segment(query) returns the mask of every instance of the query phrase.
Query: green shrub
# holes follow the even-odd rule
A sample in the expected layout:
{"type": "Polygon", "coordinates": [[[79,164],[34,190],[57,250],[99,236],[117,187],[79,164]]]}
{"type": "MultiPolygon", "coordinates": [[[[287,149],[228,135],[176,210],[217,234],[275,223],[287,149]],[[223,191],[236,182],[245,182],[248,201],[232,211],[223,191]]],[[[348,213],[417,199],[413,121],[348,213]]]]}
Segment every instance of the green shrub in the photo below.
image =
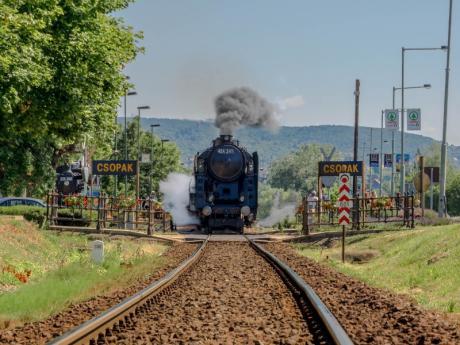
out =
{"type": "Polygon", "coordinates": [[[46,210],[32,210],[23,214],[24,219],[28,221],[34,222],[40,225],[43,224],[44,221],[46,217],[46,210]]]}
{"type": "Polygon", "coordinates": [[[0,215],[23,215],[26,213],[33,211],[41,211],[46,214],[46,208],[35,206],[31,206],[19,205],[17,206],[4,206],[0,207],[0,215]]]}
{"type": "Polygon", "coordinates": [[[8,215],[23,216],[26,220],[37,223],[37,224],[41,225],[45,219],[46,215],[46,208],[34,206],[29,206],[17,205],[19,206],[0,207],[0,215],[8,215]]]}

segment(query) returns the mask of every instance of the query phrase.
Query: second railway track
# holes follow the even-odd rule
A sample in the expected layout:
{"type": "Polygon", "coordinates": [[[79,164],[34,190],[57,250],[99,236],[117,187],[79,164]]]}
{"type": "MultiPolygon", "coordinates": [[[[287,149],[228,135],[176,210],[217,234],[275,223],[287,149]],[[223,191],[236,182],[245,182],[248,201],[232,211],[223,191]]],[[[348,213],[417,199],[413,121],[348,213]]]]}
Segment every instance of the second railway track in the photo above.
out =
{"type": "Polygon", "coordinates": [[[216,343],[233,344],[353,344],[331,313],[318,298],[311,288],[289,268],[255,242],[215,242],[205,241],[192,256],[165,277],[97,317],[53,340],[50,344],[170,344],[212,344],[216,343]]]}

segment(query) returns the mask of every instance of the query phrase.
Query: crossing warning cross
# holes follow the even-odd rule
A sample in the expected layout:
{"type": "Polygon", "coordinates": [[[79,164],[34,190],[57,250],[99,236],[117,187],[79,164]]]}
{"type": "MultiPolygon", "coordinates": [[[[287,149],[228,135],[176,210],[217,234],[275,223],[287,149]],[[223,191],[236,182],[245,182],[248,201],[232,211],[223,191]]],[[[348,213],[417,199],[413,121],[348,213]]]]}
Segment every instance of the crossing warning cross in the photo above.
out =
{"type": "Polygon", "coordinates": [[[351,190],[349,185],[350,181],[350,174],[344,174],[339,174],[339,181],[340,183],[338,200],[337,202],[339,221],[339,225],[345,225],[350,224],[350,211],[352,207],[351,190]]]}

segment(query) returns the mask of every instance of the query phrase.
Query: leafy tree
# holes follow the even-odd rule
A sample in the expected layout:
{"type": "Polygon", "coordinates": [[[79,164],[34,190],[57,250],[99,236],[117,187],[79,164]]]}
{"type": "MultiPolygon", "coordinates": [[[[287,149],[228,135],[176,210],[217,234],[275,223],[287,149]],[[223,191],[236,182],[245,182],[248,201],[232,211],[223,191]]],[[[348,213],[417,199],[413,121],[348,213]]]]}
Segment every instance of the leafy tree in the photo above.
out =
{"type": "Polygon", "coordinates": [[[448,210],[448,214],[452,216],[460,216],[460,172],[456,171],[458,172],[447,181],[446,190],[447,206],[448,210]]]}
{"type": "Polygon", "coordinates": [[[132,0],[110,0],[88,1],[66,0],[2,0],[0,5],[0,114],[0,191],[5,194],[16,193],[27,188],[30,194],[39,194],[48,186],[53,185],[54,169],[67,156],[79,151],[81,143],[86,136],[89,145],[107,149],[113,134],[115,113],[120,97],[128,86],[125,78],[121,72],[124,65],[133,59],[142,50],[136,44],[141,35],[134,32],[119,19],[112,17],[110,13],[126,7],[132,0]]]}
{"type": "MultiPolygon", "coordinates": [[[[271,164],[268,174],[268,182],[272,187],[279,188],[286,190],[290,189],[304,193],[317,188],[318,162],[324,159],[320,149],[323,147],[327,152],[331,150],[331,146],[327,145],[321,146],[317,144],[308,144],[300,147],[299,150],[289,154],[271,164]]],[[[339,159],[339,154],[335,152],[333,160],[339,159]]]]}
{"type": "MultiPolygon", "coordinates": [[[[152,179],[152,189],[158,193],[160,181],[164,180],[170,172],[180,171],[184,171],[180,161],[180,152],[177,146],[174,142],[168,142],[161,145],[161,139],[156,136],[152,137],[151,133],[144,131],[141,127],[140,132],[140,152],[146,154],[151,154],[153,149],[153,163],[141,163],[140,168],[140,196],[142,197],[150,194],[150,179],[152,179]]],[[[136,160],[138,156],[137,125],[136,120],[129,123],[127,130],[127,137],[128,159],[136,160]]],[[[125,151],[124,152],[125,144],[124,136],[120,130],[117,136],[117,152],[113,152],[112,158],[117,159],[124,159],[125,151]]],[[[105,177],[103,180],[103,187],[108,193],[112,194],[115,187],[115,177],[105,177]]],[[[127,194],[135,195],[136,181],[136,177],[129,177],[127,194]]],[[[124,193],[124,176],[117,178],[117,193],[124,193]]],[[[103,158],[107,156],[98,157],[97,152],[94,157],[99,158],[103,158]]]]}

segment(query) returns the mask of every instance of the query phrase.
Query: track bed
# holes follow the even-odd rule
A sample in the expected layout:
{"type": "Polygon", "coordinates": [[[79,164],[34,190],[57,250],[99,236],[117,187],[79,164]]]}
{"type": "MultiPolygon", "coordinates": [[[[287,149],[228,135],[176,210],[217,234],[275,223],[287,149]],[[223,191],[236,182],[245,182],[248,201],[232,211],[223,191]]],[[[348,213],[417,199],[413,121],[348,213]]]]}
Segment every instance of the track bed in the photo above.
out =
{"type": "Polygon", "coordinates": [[[247,242],[210,242],[199,261],[176,283],[161,296],[156,297],[156,302],[144,312],[133,319],[132,323],[104,339],[109,343],[116,343],[122,341],[141,344],[160,343],[197,344],[295,344],[312,342],[316,339],[311,333],[290,291],[269,264],[251,248],[247,242]]]}

